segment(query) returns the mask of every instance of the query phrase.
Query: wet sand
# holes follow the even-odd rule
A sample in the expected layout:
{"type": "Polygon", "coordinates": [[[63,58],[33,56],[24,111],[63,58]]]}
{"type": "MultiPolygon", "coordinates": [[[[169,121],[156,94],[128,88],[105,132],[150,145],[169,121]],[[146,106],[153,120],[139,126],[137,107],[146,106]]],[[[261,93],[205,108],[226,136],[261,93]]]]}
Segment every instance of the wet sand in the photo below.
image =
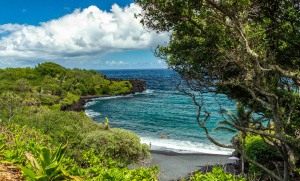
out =
{"type": "Polygon", "coordinates": [[[130,165],[129,168],[132,169],[141,166],[147,167],[152,166],[159,165],[160,172],[163,174],[159,176],[162,181],[176,180],[180,180],[180,178],[185,178],[189,176],[193,172],[209,165],[217,165],[221,164],[230,163],[229,156],[227,155],[202,154],[200,153],[183,153],[185,154],[180,153],[165,151],[152,150],[151,153],[152,160],[145,160],[135,165],[130,165]]]}

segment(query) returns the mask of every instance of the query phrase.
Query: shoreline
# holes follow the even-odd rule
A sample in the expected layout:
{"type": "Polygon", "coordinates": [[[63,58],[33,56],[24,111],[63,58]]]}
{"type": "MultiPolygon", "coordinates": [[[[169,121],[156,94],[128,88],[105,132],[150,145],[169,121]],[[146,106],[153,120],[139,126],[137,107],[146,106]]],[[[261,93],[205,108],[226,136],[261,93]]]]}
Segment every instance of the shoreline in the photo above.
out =
{"type": "Polygon", "coordinates": [[[194,156],[199,155],[214,156],[222,156],[220,157],[226,156],[230,157],[230,154],[224,155],[226,154],[216,154],[204,153],[198,152],[192,153],[194,152],[188,153],[181,153],[173,151],[161,150],[150,150],[151,155],[152,153],[155,154],[159,154],[167,156],[178,156],[187,155],[194,156]]]}
{"type": "Polygon", "coordinates": [[[213,166],[221,166],[229,164],[231,161],[227,159],[231,156],[227,155],[220,155],[201,153],[178,153],[170,151],[158,150],[150,150],[151,156],[151,160],[147,159],[140,161],[134,165],[130,164],[127,168],[132,169],[139,167],[147,167],[154,166],[158,165],[160,170],[160,179],[163,181],[175,180],[179,180],[182,178],[187,178],[196,172],[202,169],[210,168],[213,166]]]}
{"type": "MultiPolygon", "coordinates": [[[[183,178],[187,178],[192,175],[195,175],[196,172],[206,171],[211,172],[213,166],[224,167],[228,173],[234,173],[235,171],[232,166],[232,161],[229,160],[230,154],[225,155],[223,154],[216,154],[196,152],[187,153],[189,152],[182,153],[173,151],[165,150],[150,150],[151,159],[146,159],[138,161],[135,165],[130,165],[126,168],[133,169],[139,167],[143,167],[147,168],[151,166],[159,165],[160,175],[160,180],[165,181],[175,180],[179,180],[183,178]]],[[[136,93],[131,93],[112,95],[85,96],[83,96],[80,98],[83,103],[84,110],[86,110],[85,106],[89,102],[93,102],[93,99],[111,97],[132,95],[136,93]]]]}

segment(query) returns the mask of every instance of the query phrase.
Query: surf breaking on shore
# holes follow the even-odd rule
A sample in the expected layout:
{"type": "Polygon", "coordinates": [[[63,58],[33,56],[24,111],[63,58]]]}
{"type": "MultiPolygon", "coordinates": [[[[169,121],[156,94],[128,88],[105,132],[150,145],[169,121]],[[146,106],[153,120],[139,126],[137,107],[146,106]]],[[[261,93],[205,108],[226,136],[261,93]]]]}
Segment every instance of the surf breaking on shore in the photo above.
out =
{"type": "MultiPolygon", "coordinates": [[[[219,147],[212,144],[207,144],[199,142],[178,140],[165,138],[166,139],[157,138],[149,136],[145,136],[137,134],[140,136],[141,142],[142,143],[149,145],[151,141],[151,150],[170,151],[183,154],[186,153],[193,153],[223,155],[229,155],[231,154],[233,150],[219,147]]],[[[88,109],[89,107],[94,105],[98,103],[99,101],[107,99],[112,99],[133,97],[135,95],[133,94],[129,94],[131,95],[117,96],[106,97],[94,98],[91,102],[87,102],[85,106],[86,110],[85,111],[86,115],[93,118],[94,117],[100,116],[101,114],[100,112],[96,112],[91,109],[88,109]]],[[[142,93],[137,93],[137,95],[142,94],[150,94],[154,93],[154,90],[150,90],[148,89],[142,93]]]]}

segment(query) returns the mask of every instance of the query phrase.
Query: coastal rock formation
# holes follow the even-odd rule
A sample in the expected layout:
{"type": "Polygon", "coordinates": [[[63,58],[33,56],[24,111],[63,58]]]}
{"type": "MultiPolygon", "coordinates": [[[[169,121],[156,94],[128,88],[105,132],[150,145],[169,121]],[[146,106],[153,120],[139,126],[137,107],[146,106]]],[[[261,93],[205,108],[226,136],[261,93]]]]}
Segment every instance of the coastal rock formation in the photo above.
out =
{"type": "Polygon", "coordinates": [[[131,87],[130,93],[136,94],[134,93],[139,92],[141,92],[139,93],[146,91],[146,81],[141,81],[136,79],[134,80],[129,80],[129,81],[132,85],[132,89],[131,87]]]}
{"type": "MultiPolygon", "coordinates": [[[[241,148],[240,142],[241,138],[242,137],[238,134],[234,136],[233,137],[230,141],[232,144],[233,145],[238,147],[241,148]]],[[[236,157],[238,157],[238,159],[241,155],[239,152],[235,150],[232,154],[231,156],[236,157]]]]}
{"type": "MultiPolygon", "coordinates": [[[[136,80],[127,80],[133,85],[132,86],[132,87],[129,93],[130,94],[141,93],[145,91],[146,91],[146,81],[143,81],[135,79],[136,80]]],[[[126,80],[120,79],[111,78],[103,77],[106,78],[107,80],[114,81],[118,81],[116,82],[123,81],[128,81],[126,80]]]]}
{"type": "Polygon", "coordinates": [[[73,101],[72,105],[63,107],[61,107],[61,111],[73,111],[80,112],[85,110],[85,107],[84,106],[88,101],[81,99],[80,98],[77,102],[73,101]]]}
{"type": "MultiPolygon", "coordinates": [[[[86,103],[92,101],[91,99],[102,97],[110,97],[113,95],[102,95],[94,96],[90,95],[92,96],[83,96],[76,102],[74,101],[71,106],[66,106],[61,108],[62,111],[73,111],[80,112],[85,110],[85,107],[84,107],[86,103]]],[[[136,79],[134,80],[128,80],[132,85],[132,87],[128,93],[123,93],[115,95],[112,96],[121,96],[130,94],[141,93],[145,91],[146,91],[146,81],[141,81],[136,79]]],[[[125,81],[122,79],[113,79],[104,77],[108,80],[113,81],[125,81]]]]}

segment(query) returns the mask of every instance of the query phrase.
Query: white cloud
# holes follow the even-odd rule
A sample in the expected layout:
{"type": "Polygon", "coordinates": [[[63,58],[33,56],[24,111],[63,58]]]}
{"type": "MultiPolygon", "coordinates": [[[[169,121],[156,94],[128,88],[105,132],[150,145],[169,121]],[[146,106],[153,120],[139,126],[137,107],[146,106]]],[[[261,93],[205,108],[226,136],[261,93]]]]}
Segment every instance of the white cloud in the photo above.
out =
{"type": "Polygon", "coordinates": [[[161,64],[163,62],[160,60],[158,60],[158,64],[161,64]]]}
{"type": "Polygon", "coordinates": [[[22,12],[26,12],[28,10],[24,9],[23,8],[22,12]]]}
{"type": "Polygon", "coordinates": [[[148,49],[151,47],[155,47],[159,44],[163,44],[169,40],[168,35],[164,34],[157,35],[154,31],[150,33],[144,30],[138,19],[134,19],[134,13],[141,13],[141,8],[137,5],[132,3],[129,7],[122,8],[115,4],[111,7],[111,12],[102,11],[95,6],[91,6],[83,10],[77,9],[73,12],[58,19],[40,23],[40,26],[13,24],[8,24],[0,25],[0,34],[3,34],[0,40],[0,63],[3,65],[16,64],[33,64],[38,61],[73,61],[90,60],[93,64],[93,60],[97,59],[106,54],[114,52],[130,50],[139,50],[148,49]],[[2,33],[9,33],[7,35],[2,33]]]}
{"type": "Polygon", "coordinates": [[[114,66],[127,65],[131,65],[131,63],[127,62],[119,61],[119,62],[112,60],[114,61],[108,61],[104,62],[107,64],[105,65],[114,66]]]}

